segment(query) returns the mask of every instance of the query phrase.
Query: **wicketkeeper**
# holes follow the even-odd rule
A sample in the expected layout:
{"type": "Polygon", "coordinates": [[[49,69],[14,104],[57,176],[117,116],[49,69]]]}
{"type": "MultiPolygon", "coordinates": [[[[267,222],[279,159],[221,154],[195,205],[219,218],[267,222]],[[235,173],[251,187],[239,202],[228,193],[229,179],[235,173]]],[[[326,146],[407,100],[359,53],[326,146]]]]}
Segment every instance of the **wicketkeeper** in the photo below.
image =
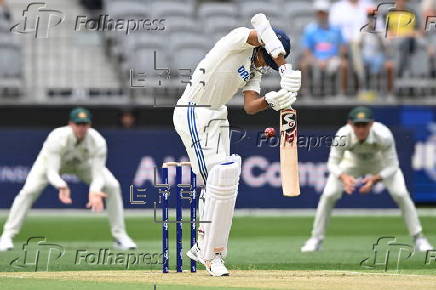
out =
{"type": "Polygon", "coordinates": [[[106,167],[107,146],[105,140],[95,129],[91,128],[91,113],[86,109],[78,107],[72,110],[70,114],[70,123],[66,126],[54,129],[47,137],[39,154],[28,175],[24,186],[16,197],[10,210],[9,216],[4,226],[2,235],[0,239],[0,251],[5,251],[13,248],[13,238],[20,230],[24,220],[33,203],[48,184],[59,190],[59,200],[65,204],[72,204],[71,192],[66,182],[62,179],[61,174],[74,174],[81,180],[89,185],[89,201],[86,206],[96,213],[104,210],[104,198],[105,200],[115,248],[123,250],[133,249],[137,246],[126,233],[123,215],[123,207],[121,191],[119,182],[106,167]]]}
{"type": "Polygon", "coordinates": [[[403,174],[399,166],[399,162],[392,133],[384,124],[374,121],[372,110],[367,107],[356,107],[349,113],[348,124],[340,129],[335,136],[342,136],[344,145],[332,146],[328,163],[330,174],[319,202],[313,227],[312,236],[301,249],[302,252],[312,252],[320,249],[325,235],[325,231],[333,208],[343,192],[351,194],[357,190],[357,185],[361,194],[368,194],[376,183],[381,182],[385,185],[391,196],[399,206],[409,233],[414,239],[417,251],[424,251],[431,250],[432,246],[422,234],[422,229],[415,206],[406,187],[403,174]],[[359,187],[357,183],[358,177],[364,177],[359,187]]]}
{"type": "Polygon", "coordinates": [[[237,155],[230,155],[229,124],[227,118],[227,104],[241,88],[244,99],[244,109],[249,114],[254,114],[270,107],[277,111],[288,108],[293,104],[301,84],[301,72],[292,70],[291,65],[286,63],[285,58],[290,54],[290,40],[282,30],[273,29],[265,15],[257,13],[251,20],[254,29],[242,27],[235,29],[219,40],[198,65],[193,74],[191,82],[186,88],[175,109],[173,119],[175,128],[184,144],[194,171],[205,183],[206,187],[199,204],[201,221],[211,221],[211,223],[201,223],[198,235],[198,243],[188,251],[187,256],[204,264],[208,272],[214,276],[230,275],[223,261],[227,253],[227,243],[231,227],[241,169],[241,158],[237,155]],[[281,90],[267,93],[264,97],[260,96],[261,75],[266,67],[279,71],[281,78],[281,90]]]}

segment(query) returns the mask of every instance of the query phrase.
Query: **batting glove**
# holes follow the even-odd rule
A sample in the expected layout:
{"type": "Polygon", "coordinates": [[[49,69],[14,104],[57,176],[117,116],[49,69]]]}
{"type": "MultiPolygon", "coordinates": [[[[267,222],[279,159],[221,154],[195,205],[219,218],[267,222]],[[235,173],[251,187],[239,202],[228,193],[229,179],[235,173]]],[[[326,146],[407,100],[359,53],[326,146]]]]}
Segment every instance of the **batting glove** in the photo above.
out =
{"type": "Polygon", "coordinates": [[[281,81],[280,82],[281,88],[286,90],[290,92],[298,92],[301,86],[301,71],[298,71],[292,70],[292,65],[290,64],[284,64],[279,67],[279,73],[281,77],[281,81]]]}
{"type": "Polygon", "coordinates": [[[271,108],[277,111],[288,108],[295,102],[297,93],[295,93],[289,92],[283,89],[281,89],[281,90],[277,92],[273,91],[270,92],[265,95],[265,99],[271,108]]]}
{"type": "Polygon", "coordinates": [[[283,98],[281,101],[280,106],[280,110],[287,109],[291,108],[291,107],[296,100],[297,92],[288,92],[283,98]]]}

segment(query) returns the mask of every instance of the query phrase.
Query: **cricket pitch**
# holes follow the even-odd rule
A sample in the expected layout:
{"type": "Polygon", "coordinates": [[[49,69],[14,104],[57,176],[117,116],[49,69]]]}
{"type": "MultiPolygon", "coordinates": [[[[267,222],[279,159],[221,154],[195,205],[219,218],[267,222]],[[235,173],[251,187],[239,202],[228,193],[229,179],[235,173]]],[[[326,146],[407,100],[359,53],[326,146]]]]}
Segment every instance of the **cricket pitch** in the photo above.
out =
{"type": "Polygon", "coordinates": [[[436,289],[436,276],[424,275],[385,274],[381,273],[373,274],[345,271],[291,271],[269,270],[233,270],[230,277],[211,277],[203,269],[196,273],[175,273],[163,274],[159,271],[76,271],[54,272],[32,272],[0,273],[0,278],[43,279],[62,281],[78,281],[142,283],[161,285],[204,287],[216,287],[217,289],[232,288],[277,289],[392,289],[436,289]]]}

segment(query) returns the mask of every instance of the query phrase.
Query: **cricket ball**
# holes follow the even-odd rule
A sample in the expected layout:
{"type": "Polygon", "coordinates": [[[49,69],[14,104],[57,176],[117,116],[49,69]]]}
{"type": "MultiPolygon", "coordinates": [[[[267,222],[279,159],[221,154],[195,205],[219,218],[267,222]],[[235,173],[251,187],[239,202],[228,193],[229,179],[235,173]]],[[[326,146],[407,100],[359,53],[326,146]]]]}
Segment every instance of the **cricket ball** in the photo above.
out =
{"type": "Polygon", "coordinates": [[[268,138],[274,137],[276,134],[276,130],[273,128],[266,128],[264,131],[265,136],[268,138]]]}

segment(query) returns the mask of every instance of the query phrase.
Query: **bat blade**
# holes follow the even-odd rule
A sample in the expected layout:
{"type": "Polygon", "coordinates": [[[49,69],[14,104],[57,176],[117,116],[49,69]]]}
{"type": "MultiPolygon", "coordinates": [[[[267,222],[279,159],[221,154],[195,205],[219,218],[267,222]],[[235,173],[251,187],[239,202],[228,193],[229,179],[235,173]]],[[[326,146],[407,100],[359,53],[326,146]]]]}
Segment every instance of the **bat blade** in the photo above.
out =
{"type": "Polygon", "coordinates": [[[281,173],[282,187],[284,196],[299,196],[300,194],[299,174],[298,165],[297,130],[297,112],[293,109],[288,109],[280,111],[280,153],[281,173]]]}

